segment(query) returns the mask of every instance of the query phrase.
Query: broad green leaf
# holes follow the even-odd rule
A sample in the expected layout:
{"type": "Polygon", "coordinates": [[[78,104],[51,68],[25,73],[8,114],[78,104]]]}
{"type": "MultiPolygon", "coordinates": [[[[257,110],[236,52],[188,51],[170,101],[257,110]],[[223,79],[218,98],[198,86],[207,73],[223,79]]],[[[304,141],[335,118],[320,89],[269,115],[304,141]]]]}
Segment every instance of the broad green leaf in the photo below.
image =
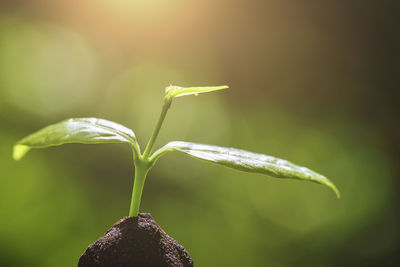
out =
{"type": "Polygon", "coordinates": [[[171,86],[166,87],[165,92],[167,96],[171,96],[172,98],[177,97],[189,95],[196,95],[200,93],[203,93],[226,89],[229,87],[225,85],[221,86],[217,86],[199,87],[184,87],[169,85],[171,86]]]}
{"type": "Polygon", "coordinates": [[[169,143],[165,146],[155,153],[156,158],[168,151],[179,151],[200,159],[228,167],[244,171],[264,174],[279,178],[288,178],[304,180],[313,182],[328,186],[335,192],[338,198],[340,198],[340,193],[334,184],[327,178],[305,167],[298,166],[288,161],[270,156],[259,154],[237,149],[209,145],[177,141],[169,143]]]}
{"type": "Polygon", "coordinates": [[[26,137],[18,142],[14,147],[13,153],[13,157],[16,161],[20,159],[32,148],[44,148],[52,146],[56,146],[68,143],[81,143],[86,144],[109,143],[128,143],[135,146],[137,143],[136,138],[132,130],[114,122],[108,121],[103,119],[91,118],[74,118],[72,119],[68,119],[58,123],[50,125],[26,137]]]}

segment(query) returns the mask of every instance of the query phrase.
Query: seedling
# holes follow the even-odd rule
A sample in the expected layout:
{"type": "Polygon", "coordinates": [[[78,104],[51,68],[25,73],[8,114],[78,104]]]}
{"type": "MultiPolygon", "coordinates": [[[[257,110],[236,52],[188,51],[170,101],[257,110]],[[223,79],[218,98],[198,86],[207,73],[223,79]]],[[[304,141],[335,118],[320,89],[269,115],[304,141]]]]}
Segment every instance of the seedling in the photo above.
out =
{"type": "Polygon", "coordinates": [[[206,87],[181,87],[173,85],[166,87],[163,107],[156,126],[142,154],[135,135],[132,130],[114,122],[95,118],[76,118],[68,119],[46,127],[20,140],[14,147],[13,158],[18,161],[32,148],[43,148],[60,145],[67,143],[82,143],[86,144],[109,143],[128,143],[133,151],[133,161],[135,168],[135,175],[129,215],[134,217],[138,215],[143,187],[148,173],[159,158],[168,152],[175,151],[182,152],[196,158],[243,171],[263,174],[279,178],[289,178],[310,181],[327,186],[333,190],[339,199],[340,194],[335,185],[327,178],[307,168],[298,166],[288,161],[265,155],[232,148],[228,148],[210,145],[179,141],[172,141],[151,154],[153,147],[169,108],[174,98],[189,95],[194,95],[228,88],[228,86],[206,87]]]}

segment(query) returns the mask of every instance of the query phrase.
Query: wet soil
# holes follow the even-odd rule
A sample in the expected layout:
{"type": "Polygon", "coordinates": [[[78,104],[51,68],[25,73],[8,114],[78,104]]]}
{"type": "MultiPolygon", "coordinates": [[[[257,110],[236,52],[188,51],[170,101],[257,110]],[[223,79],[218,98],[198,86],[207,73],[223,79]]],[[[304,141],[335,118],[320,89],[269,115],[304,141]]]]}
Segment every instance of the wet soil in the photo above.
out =
{"type": "Polygon", "coordinates": [[[193,266],[193,262],[188,253],[183,246],[166,234],[148,213],[141,213],[136,217],[126,217],[120,220],[103,236],[89,246],[79,259],[78,267],[129,267],[133,266],[138,267],[144,266],[161,267],[169,267],[173,266],[186,267],[193,266]]]}

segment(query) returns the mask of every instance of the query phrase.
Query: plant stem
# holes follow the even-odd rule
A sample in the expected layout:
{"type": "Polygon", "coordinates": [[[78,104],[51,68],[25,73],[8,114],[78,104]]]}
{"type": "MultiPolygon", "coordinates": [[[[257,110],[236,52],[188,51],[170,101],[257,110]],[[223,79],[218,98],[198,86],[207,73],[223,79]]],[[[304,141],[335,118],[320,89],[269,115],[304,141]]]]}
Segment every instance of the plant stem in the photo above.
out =
{"type": "Polygon", "coordinates": [[[164,104],[159,117],[156,125],[144,151],[143,155],[141,155],[138,148],[134,147],[135,151],[134,155],[135,175],[133,188],[130,208],[129,215],[130,217],[134,217],[138,216],[139,212],[141,198],[143,189],[147,174],[153,165],[155,161],[149,159],[149,156],[153,147],[167,113],[172,101],[172,97],[166,96],[164,99],[164,104]]]}
{"type": "Polygon", "coordinates": [[[146,146],[143,156],[144,159],[147,160],[150,154],[160,130],[163,122],[166,116],[168,110],[171,105],[172,100],[173,99],[169,97],[165,97],[164,100],[164,104],[159,117],[156,125],[154,129],[151,137],[146,146]]]}
{"type": "Polygon", "coordinates": [[[145,166],[142,161],[142,159],[139,159],[139,162],[135,160],[135,173],[134,184],[132,194],[130,209],[129,213],[129,217],[134,217],[138,216],[140,205],[141,198],[144,184],[148,172],[150,168],[145,166]]]}

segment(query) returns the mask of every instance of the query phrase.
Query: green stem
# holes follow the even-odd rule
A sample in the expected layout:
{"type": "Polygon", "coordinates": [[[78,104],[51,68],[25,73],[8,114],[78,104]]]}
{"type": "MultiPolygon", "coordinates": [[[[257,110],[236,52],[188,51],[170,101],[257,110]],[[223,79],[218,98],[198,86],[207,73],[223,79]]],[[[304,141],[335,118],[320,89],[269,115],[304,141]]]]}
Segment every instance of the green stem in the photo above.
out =
{"type": "Polygon", "coordinates": [[[149,156],[153,147],[167,113],[172,101],[172,97],[166,96],[164,99],[164,104],[159,117],[156,125],[154,129],[151,137],[148,142],[143,155],[140,155],[140,151],[138,147],[133,147],[134,151],[134,155],[135,175],[133,188],[130,208],[129,215],[130,217],[134,217],[138,216],[139,212],[141,198],[143,189],[147,174],[151,168],[154,164],[155,160],[153,158],[149,158],[149,156]]]}
{"type": "Polygon", "coordinates": [[[148,159],[149,156],[154,145],[156,139],[158,135],[161,128],[163,122],[166,116],[168,110],[171,105],[172,99],[172,98],[167,96],[167,97],[164,98],[164,104],[159,117],[156,125],[154,129],[151,137],[146,146],[143,156],[144,159],[148,159]]]}
{"type": "Polygon", "coordinates": [[[140,205],[141,198],[144,184],[148,172],[150,168],[144,165],[142,159],[139,159],[139,162],[135,160],[135,173],[134,184],[132,193],[131,204],[129,214],[130,217],[134,217],[138,216],[140,205]]]}

